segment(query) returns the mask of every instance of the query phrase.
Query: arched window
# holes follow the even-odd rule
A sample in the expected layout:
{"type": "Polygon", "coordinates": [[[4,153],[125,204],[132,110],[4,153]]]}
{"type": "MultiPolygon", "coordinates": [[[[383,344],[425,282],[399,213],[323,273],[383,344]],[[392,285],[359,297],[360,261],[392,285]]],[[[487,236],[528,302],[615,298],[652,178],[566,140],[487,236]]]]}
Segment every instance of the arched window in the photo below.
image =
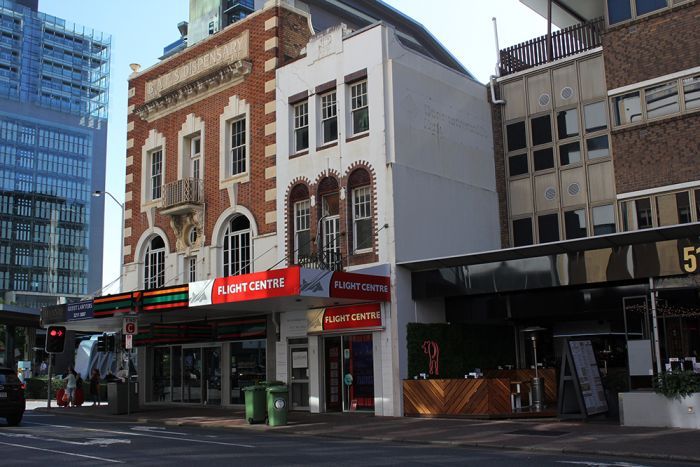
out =
{"type": "Polygon", "coordinates": [[[144,289],[153,289],[163,287],[165,283],[164,277],[165,273],[165,244],[163,240],[160,236],[154,236],[146,248],[144,262],[144,289]]]}
{"type": "Polygon", "coordinates": [[[295,186],[290,192],[289,201],[291,208],[291,213],[292,253],[290,257],[296,264],[311,256],[311,219],[310,200],[308,188],[304,185],[299,184],[295,186]]]}
{"type": "Polygon", "coordinates": [[[373,244],[372,211],[371,188],[371,179],[369,173],[363,169],[358,169],[352,172],[348,180],[348,186],[350,193],[350,211],[352,243],[353,253],[365,253],[371,251],[373,244]]]}
{"type": "Polygon", "coordinates": [[[320,252],[322,261],[332,269],[338,269],[341,265],[341,254],[339,205],[339,188],[338,183],[334,178],[329,177],[322,179],[319,185],[318,193],[321,200],[320,207],[321,233],[320,252]]]}
{"type": "Polygon", "coordinates": [[[251,269],[252,255],[250,222],[244,215],[239,215],[230,220],[224,234],[223,243],[223,273],[224,277],[250,273],[251,269]]]}

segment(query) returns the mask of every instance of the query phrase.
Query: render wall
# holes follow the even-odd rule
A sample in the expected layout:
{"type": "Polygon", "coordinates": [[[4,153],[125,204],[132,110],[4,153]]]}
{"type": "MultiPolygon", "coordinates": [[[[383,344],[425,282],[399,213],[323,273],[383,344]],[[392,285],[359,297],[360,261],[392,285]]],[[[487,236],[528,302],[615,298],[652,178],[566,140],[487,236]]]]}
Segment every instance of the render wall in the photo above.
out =
{"type": "Polygon", "coordinates": [[[500,248],[499,234],[498,201],[496,189],[490,109],[486,99],[484,86],[439,64],[414,53],[409,53],[391,34],[387,38],[390,57],[387,67],[390,93],[391,148],[387,158],[390,165],[394,196],[394,227],[396,238],[396,261],[401,262],[448,256],[500,248]]]}

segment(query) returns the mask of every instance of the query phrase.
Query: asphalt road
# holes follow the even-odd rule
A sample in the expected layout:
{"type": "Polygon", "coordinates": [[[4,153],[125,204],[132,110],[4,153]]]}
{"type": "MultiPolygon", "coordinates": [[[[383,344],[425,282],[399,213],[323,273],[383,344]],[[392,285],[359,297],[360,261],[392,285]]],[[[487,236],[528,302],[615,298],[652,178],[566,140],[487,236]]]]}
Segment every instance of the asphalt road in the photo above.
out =
{"type": "Polygon", "coordinates": [[[48,466],[113,465],[122,464],[150,466],[155,465],[209,467],[221,465],[232,466],[282,465],[286,466],[345,465],[379,466],[388,465],[486,465],[490,467],[513,466],[608,466],[625,467],[648,466],[681,466],[690,464],[664,462],[597,458],[593,456],[569,456],[558,454],[515,452],[428,445],[394,443],[298,436],[270,432],[230,429],[216,429],[189,427],[168,427],[106,420],[82,419],[61,414],[46,414],[27,411],[21,427],[9,427],[0,423],[0,465],[14,466],[25,465],[48,466]]]}

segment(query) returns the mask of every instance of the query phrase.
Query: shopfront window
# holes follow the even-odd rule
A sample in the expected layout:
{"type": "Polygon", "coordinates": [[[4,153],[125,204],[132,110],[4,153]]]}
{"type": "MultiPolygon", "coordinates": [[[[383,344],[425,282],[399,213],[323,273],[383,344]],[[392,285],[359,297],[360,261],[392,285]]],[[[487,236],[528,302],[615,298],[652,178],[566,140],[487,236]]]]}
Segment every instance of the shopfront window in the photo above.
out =
{"type": "Polygon", "coordinates": [[[243,388],[249,386],[266,379],[266,340],[249,340],[251,341],[232,342],[230,346],[231,347],[230,362],[231,367],[230,380],[230,404],[244,404],[244,399],[243,388]]]}

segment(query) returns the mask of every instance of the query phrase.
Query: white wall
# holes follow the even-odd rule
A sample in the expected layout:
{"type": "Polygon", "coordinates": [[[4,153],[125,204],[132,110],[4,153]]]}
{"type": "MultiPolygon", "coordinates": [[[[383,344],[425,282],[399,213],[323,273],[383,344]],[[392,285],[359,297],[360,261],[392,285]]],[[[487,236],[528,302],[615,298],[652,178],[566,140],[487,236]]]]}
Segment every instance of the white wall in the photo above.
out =
{"type": "Polygon", "coordinates": [[[490,111],[486,96],[486,89],[483,85],[415,53],[409,53],[390,33],[386,38],[391,58],[387,66],[390,81],[393,127],[392,153],[388,155],[392,172],[394,199],[394,221],[396,233],[396,261],[400,262],[461,254],[499,248],[500,240],[490,111]]]}

